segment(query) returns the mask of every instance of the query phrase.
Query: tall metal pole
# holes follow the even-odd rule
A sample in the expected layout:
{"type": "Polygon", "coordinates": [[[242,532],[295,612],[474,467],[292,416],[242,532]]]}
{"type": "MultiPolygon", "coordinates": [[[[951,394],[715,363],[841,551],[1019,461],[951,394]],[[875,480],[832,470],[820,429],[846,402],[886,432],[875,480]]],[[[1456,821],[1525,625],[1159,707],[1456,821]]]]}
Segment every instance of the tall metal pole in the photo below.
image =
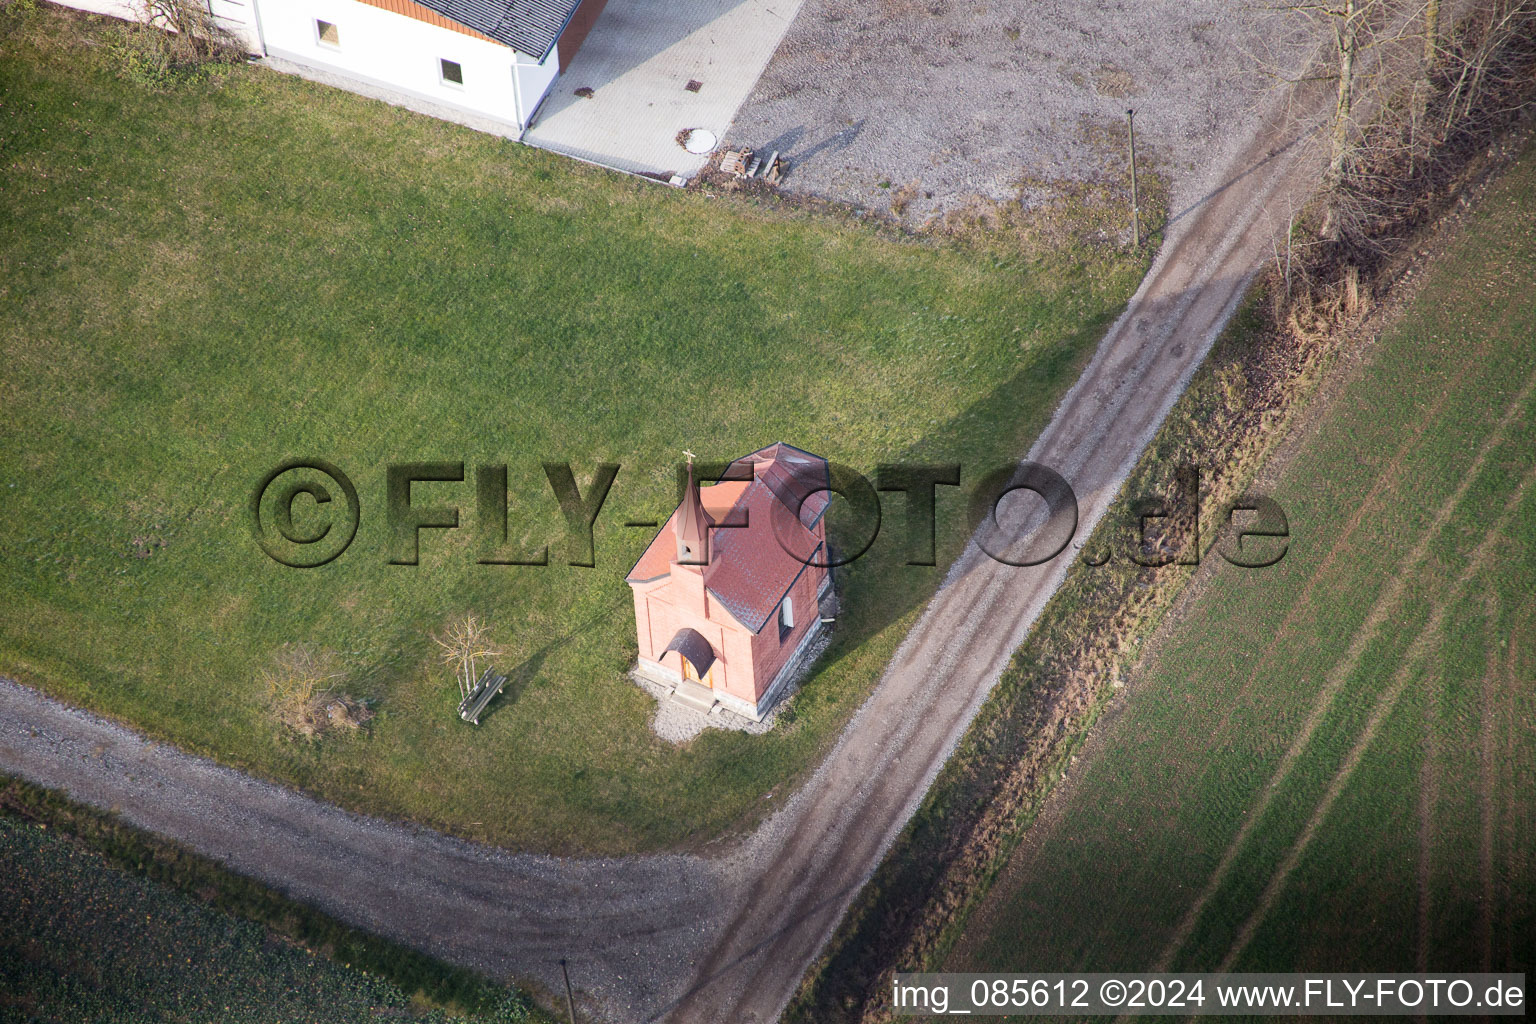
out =
{"type": "Polygon", "coordinates": [[[1134,126],[1134,109],[1127,109],[1131,176],[1131,195],[1133,239],[1133,246],[1140,248],[1139,199],[1134,126]]]}
{"type": "Polygon", "coordinates": [[[567,999],[568,1016],[570,1024],[576,1024],[576,1020],[573,997],[566,959],[562,957],[559,962],[562,970],[567,999]]]}

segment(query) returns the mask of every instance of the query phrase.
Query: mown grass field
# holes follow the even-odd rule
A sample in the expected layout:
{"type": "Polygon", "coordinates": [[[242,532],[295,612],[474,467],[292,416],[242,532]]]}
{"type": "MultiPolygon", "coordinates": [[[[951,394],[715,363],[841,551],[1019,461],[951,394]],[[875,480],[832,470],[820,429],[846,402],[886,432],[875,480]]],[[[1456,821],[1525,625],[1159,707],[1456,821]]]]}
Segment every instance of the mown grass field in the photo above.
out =
{"type": "Polygon", "coordinates": [[[1414,302],[1380,339],[1307,437],[1272,492],[1289,514],[1289,554],[1273,569],[1244,571],[1221,565],[1140,671],[1124,707],[1092,742],[1062,798],[1021,846],[946,965],[953,970],[1531,970],[1536,940],[1536,389],[1536,151],[1528,151],[1437,259],[1414,302]]]}
{"type": "Polygon", "coordinates": [[[509,994],[502,1006],[463,1016],[432,1007],[385,978],[311,952],[254,923],[214,910],[162,883],[128,873],[88,847],[44,824],[0,813],[0,916],[7,924],[0,932],[0,1021],[110,1021],[125,1024],[195,1020],[251,1024],[303,1021],[309,1024],[340,1024],[390,1019],[438,1024],[450,1020],[502,1024],[543,1020],[509,994]]]}
{"type": "MultiPolygon", "coordinates": [[[[0,604],[0,671],[195,750],[369,812],[408,817],[513,847],[620,852],[703,841],[764,811],[820,753],[876,679],[942,571],[903,566],[900,495],[887,495],[887,530],[870,555],[843,572],[844,611],[834,644],[781,727],[765,738],[712,732],[677,750],[649,733],[652,701],[624,677],[636,648],[626,572],[653,532],[622,525],[669,512],[681,449],[724,460],[781,439],[869,472],[881,460],[962,461],[969,479],[1025,450],[1143,269],[1143,258],[1103,253],[1022,254],[904,241],[865,225],[655,187],[298,80],[243,66],[205,85],[155,93],[115,78],[104,54],[102,24],[46,10],[9,27],[0,52],[0,604]],[[288,457],[323,457],[356,481],[362,512],[357,539],[336,562],[304,571],[275,564],[252,541],[246,502],[260,477],[288,457]],[[301,741],[271,721],[258,675],[293,641],[334,653],[343,665],[337,687],[376,708],[368,731],[301,741]],[[428,634],[471,610],[493,623],[511,683],[477,731],[455,719],[456,688],[428,634]],[[390,565],[383,485],[391,462],[464,461],[467,481],[416,485],[416,503],[457,505],[462,529],[423,532],[420,566],[390,565]],[[622,464],[596,529],[596,569],[569,567],[560,515],[539,463],[570,460],[583,488],[600,462],[622,464]],[[548,568],[477,565],[474,466],[508,464],[512,546],[552,545],[548,568]]],[[[940,562],[956,554],[964,533],[959,497],[941,502],[940,562]]]]}

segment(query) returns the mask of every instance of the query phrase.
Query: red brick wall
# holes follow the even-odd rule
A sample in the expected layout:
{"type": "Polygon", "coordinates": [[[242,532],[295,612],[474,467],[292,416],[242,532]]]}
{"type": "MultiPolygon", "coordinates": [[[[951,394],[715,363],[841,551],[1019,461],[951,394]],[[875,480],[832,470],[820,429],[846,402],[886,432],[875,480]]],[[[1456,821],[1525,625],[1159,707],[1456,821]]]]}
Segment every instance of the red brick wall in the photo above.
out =
{"type": "Polygon", "coordinates": [[[794,625],[789,634],[780,641],[777,609],[753,640],[753,660],[755,664],[754,700],[759,699],[794,653],[806,635],[819,621],[817,593],[827,569],[808,566],[792,587],[789,595],[792,601],[794,625]]]}

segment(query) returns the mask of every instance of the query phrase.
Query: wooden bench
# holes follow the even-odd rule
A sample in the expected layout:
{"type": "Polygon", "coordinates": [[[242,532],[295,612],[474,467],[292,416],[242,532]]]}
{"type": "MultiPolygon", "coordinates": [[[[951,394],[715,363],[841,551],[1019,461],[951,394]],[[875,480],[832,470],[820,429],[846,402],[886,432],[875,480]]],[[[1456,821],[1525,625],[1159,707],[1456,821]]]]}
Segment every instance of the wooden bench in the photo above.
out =
{"type": "Polygon", "coordinates": [[[493,667],[488,667],[470,692],[461,702],[458,709],[459,716],[466,721],[478,726],[478,720],[490,702],[502,689],[507,679],[505,675],[497,673],[493,667]]]}

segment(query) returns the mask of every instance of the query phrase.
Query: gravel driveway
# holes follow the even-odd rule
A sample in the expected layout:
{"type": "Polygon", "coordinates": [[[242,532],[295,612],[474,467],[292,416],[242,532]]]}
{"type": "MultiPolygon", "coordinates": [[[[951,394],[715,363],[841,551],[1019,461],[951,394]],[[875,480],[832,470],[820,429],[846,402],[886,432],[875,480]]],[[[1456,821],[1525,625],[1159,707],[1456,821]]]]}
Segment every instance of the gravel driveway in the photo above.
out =
{"type": "Polygon", "coordinates": [[[1227,145],[1272,80],[1254,73],[1262,61],[1291,61],[1307,41],[1295,23],[1240,0],[1042,0],[1038,2],[955,3],[944,0],[806,0],[797,19],[728,131],[728,141],[766,152],[779,149],[794,163],[783,187],[883,210],[899,187],[916,181],[920,197],[907,210],[915,221],[976,196],[997,200],[1016,197],[1020,179],[1092,178],[1107,169],[1123,171],[1125,109],[1137,109],[1138,144],[1173,177],[1176,206],[1191,199],[1207,173],[1231,154],[1227,145]]]}

